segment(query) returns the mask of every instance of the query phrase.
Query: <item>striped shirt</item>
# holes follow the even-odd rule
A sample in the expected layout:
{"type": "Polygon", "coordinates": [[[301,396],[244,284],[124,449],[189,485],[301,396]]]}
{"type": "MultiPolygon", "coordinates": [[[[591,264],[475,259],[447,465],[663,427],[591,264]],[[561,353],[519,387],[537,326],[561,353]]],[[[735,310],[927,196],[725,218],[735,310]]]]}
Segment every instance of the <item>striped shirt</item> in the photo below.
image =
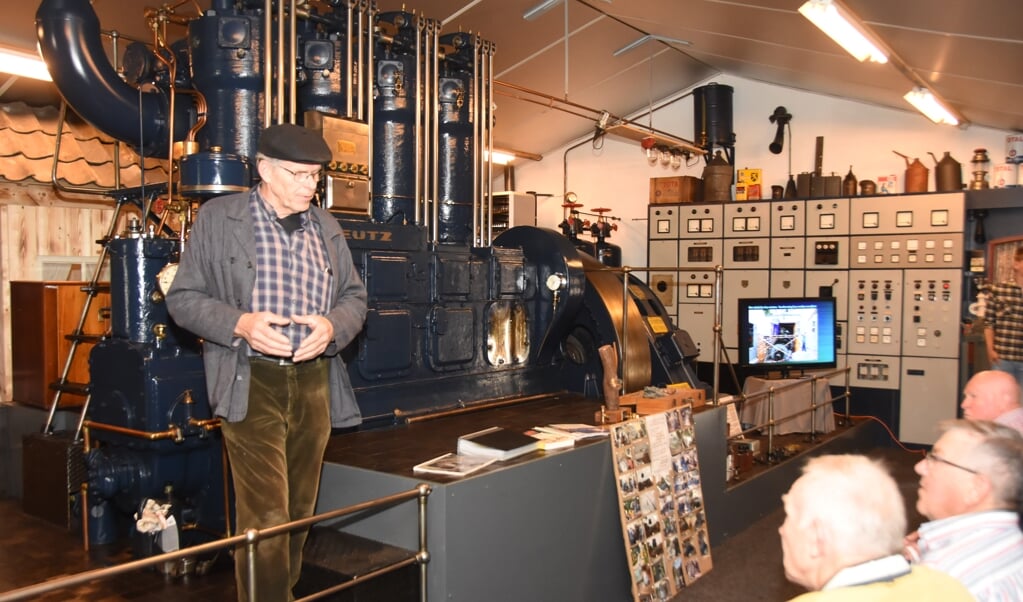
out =
{"type": "Polygon", "coordinates": [[[919,529],[918,547],[922,563],[950,575],[963,583],[980,602],[1023,601],[1023,534],[1020,529],[1018,513],[1008,511],[987,511],[956,516],[924,523],[919,529]]]}
{"type": "Polygon", "coordinates": [[[985,315],[986,325],[994,330],[994,347],[1000,358],[1009,361],[1023,361],[1023,290],[1013,282],[1007,282],[992,285],[990,289],[991,297],[985,315]]]}
{"type": "MultiPolygon", "coordinates": [[[[306,212],[299,214],[301,227],[289,234],[278,220],[268,203],[259,195],[258,188],[254,188],[249,203],[256,245],[256,274],[252,305],[252,312],[268,311],[286,316],[309,314],[324,315],[330,308],[330,295],[332,276],[328,259],[317,222],[306,212]]],[[[302,340],[311,333],[310,327],[293,323],[287,326],[273,326],[291,339],[293,350],[298,348],[302,340]]]]}
{"type": "Polygon", "coordinates": [[[998,416],[995,420],[995,422],[1015,429],[1023,433],[1023,408],[1017,408],[998,416]]]}

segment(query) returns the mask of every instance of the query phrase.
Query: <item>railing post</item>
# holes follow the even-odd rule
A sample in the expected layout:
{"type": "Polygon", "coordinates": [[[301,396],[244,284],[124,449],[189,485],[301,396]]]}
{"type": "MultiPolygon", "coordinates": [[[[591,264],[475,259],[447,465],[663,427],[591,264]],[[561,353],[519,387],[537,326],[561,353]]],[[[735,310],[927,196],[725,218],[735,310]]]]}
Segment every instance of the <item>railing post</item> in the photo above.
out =
{"type": "MultiPolygon", "coordinates": [[[[713,343],[712,347],[713,351],[712,367],[713,371],[712,394],[713,400],[711,405],[717,405],[720,394],[720,379],[721,355],[723,344],[722,325],[723,303],[722,295],[723,289],[723,269],[722,265],[716,265],[714,269],[715,280],[714,285],[714,308],[713,343]]],[[[681,271],[675,276],[677,280],[681,271]]]]}
{"type": "Polygon", "coordinates": [[[845,398],[845,421],[847,425],[852,423],[851,419],[850,400],[851,397],[850,376],[851,371],[847,364],[845,371],[845,388],[844,392],[845,398]]]}
{"type": "Polygon", "coordinates": [[[628,265],[622,268],[623,287],[622,294],[622,305],[620,349],[620,358],[619,362],[621,377],[621,384],[619,390],[621,394],[628,393],[628,383],[626,382],[629,374],[628,367],[629,362],[628,351],[628,330],[629,286],[629,280],[631,269],[628,265]]]}
{"type": "Polygon", "coordinates": [[[773,443],[775,426],[775,411],[774,403],[775,387],[771,386],[768,390],[767,400],[768,406],[768,421],[767,425],[768,429],[768,437],[767,456],[768,460],[772,462],[775,461],[774,452],[774,447],[773,443]]]}
{"type": "Polygon", "coordinates": [[[816,413],[817,405],[816,398],[817,382],[818,378],[815,374],[811,379],[810,383],[810,407],[811,411],[810,420],[810,428],[809,441],[816,441],[816,413]]]}
{"type": "Polygon", "coordinates": [[[246,549],[248,602],[257,602],[258,597],[256,573],[256,548],[259,537],[259,530],[250,528],[245,531],[246,541],[246,549]]]}
{"type": "Polygon", "coordinates": [[[427,484],[422,483],[418,485],[419,493],[418,503],[419,525],[419,550],[418,554],[420,578],[420,598],[421,602],[427,602],[428,596],[428,577],[427,566],[430,559],[428,550],[427,539],[427,499],[433,489],[427,484]]]}

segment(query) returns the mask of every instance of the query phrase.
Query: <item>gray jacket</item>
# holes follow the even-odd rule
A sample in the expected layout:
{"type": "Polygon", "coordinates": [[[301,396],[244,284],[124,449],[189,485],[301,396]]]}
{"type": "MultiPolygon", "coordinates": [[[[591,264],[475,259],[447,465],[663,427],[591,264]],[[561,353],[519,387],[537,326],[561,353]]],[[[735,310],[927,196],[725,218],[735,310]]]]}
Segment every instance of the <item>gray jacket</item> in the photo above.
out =
{"type": "MultiPolygon", "coordinates": [[[[183,251],[179,268],[166,298],[169,312],[178,325],[203,338],[203,355],[208,395],[214,414],[233,423],[246,417],[250,382],[249,347],[246,341],[234,335],[234,328],[241,315],[250,311],[256,274],[255,263],[256,249],[248,201],[251,191],[212,199],[202,205],[183,251]]],[[[314,206],[310,209],[312,218],[319,224],[334,276],[330,310],[326,315],[334,327],[334,339],[326,352],[332,355],[330,364],[331,422],[333,427],[355,426],[361,422],[361,416],[345,365],[338,352],[350,343],[362,329],[367,309],[367,292],[353,264],[351,254],[339,224],[329,212],[314,206]]]]}

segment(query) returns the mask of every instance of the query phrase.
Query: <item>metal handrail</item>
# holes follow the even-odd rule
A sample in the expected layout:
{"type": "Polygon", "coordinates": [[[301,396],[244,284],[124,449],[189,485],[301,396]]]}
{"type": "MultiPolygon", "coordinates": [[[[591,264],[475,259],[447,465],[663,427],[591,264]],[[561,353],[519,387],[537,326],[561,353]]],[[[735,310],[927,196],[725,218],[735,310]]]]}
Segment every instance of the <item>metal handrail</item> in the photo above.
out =
{"type": "Polygon", "coordinates": [[[418,514],[417,527],[419,539],[419,549],[414,557],[392,563],[364,575],[358,575],[349,580],[303,598],[297,602],[314,600],[415,563],[420,564],[420,601],[427,602],[426,564],[429,560],[426,533],[426,508],[427,498],[432,492],[432,486],[421,482],[415,488],[265,529],[249,529],[241,534],[155,556],[110,567],[83,572],[6,592],[0,594],[0,602],[11,602],[28,599],[48,593],[69,588],[96,580],[104,579],[157,566],[187,557],[205,554],[243,545],[247,546],[249,600],[255,602],[258,598],[255,582],[256,569],[255,565],[256,545],[261,539],[309,527],[313,524],[380,507],[394,505],[414,498],[418,499],[418,514]]]}
{"type": "Polygon", "coordinates": [[[819,408],[827,406],[844,399],[846,404],[846,415],[849,415],[849,402],[850,398],[849,381],[850,370],[847,366],[810,375],[782,385],[769,387],[767,390],[747,395],[743,393],[737,396],[727,403],[752,402],[760,403],[763,398],[767,398],[768,408],[768,417],[766,422],[754,425],[737,435],[730,436],[729,441],[761,430],[766,427],[768,432],[768,453],[772,452],[776,425],[807,413],[811,413],[811,438],[816,434],[816,412],[819,408]],[[809,382],[811,389],[811,394],[809,403],[807,407],[784,415],[779,418],[775,416],[775,395],[783,391],[807,385],[809,382]],[[822,380],[827,382],[830,377],[841,373],[845,374],[845,385],[844,392],[836,396],[831,396],[821,403],[817,403],[816,387],[818,382],[822,380]]]}

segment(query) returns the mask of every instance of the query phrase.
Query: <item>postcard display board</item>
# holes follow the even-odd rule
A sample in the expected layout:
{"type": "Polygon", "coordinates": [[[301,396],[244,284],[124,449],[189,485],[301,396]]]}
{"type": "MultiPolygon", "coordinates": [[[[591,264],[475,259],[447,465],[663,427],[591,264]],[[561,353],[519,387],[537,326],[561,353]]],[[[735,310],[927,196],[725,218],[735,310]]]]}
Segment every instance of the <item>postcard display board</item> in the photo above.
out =
{"type": "Polygon", "coordinates": [[[621,516],[634,600],[641,602],[667,600],[712,568],[712,563],[697,455],[692,405],[684,405],[667,411],[631,419],[612,427],[611,439],[621,516]]]}

